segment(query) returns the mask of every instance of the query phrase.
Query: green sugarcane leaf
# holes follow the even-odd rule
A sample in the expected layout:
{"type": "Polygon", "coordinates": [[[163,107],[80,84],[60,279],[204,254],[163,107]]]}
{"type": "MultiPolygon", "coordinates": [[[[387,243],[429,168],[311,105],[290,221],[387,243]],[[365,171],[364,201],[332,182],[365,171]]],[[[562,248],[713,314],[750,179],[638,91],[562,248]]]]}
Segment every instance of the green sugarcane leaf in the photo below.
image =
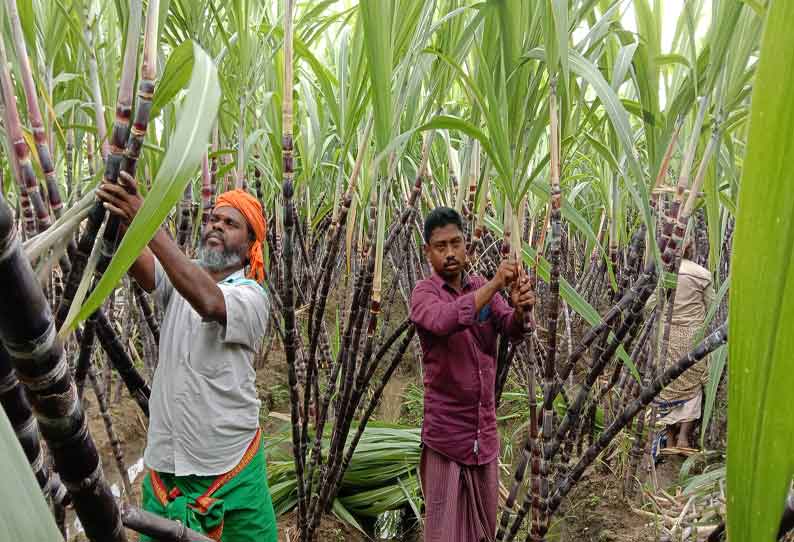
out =
{"type": "Polygon", "coordinates": [[[170,55],[162,75],[158,81],[152,101],[152,108],[150,116],[150,122],[158,116],[163,108],[171,102],[174,98],[187,84],[193,72],[194,52],[194,45],[192,41],[185,41],[170,55]]]}
{"type": "Polygon", "coordinates": [[[394,11],[394,2],[386,0],[364,0],[359,5],[359,12],[363,26],[364,42],[370,73],[373,97],[374,111],[375,137],[379,150],[385,148],[389,143],[392,126],[392,105],[391,88],[393,65],[392,15],[394,11]]]}
{"type": "Polygon", "coordinates": [[[334,499],[332,506],[332,511],[339,519],[348,524],[354,527],[363,534],[367,534],[365,532],[359,523],[355,518],[345,507],[338,499],[334,499]]]}
{"type": "Polygon", "coordinates": [[[776,541],[784,502],[794,470],[794,417],[789,415],[791,391],[794,387],[794,335],[791,331],[794,319],[794,202],[790,190],[794,169],[794,105],[790,99],[794,86],[794,35],[789,27],[794,17],[794,2],[771,2],[763,38],[752,103],[747,150],[741,183],[731,266],[729,369],[728,446],[728,536],[730,540],[776,541]]]}
{"type": "Polygon", "coordinates": [[[0,408],[0,461],[4,479],[0,487],[0,498],[4,504],[0,508],[0,525],[3,525],[3,540],[54,542],[63,540],[28,462],[4,410],[0,408]]]}
{"type": "Polygon", "coordinates": [[[211,130],[216,118],[220,101],[220,89],[216,67],[208,55],[196,44],[191,41],[193,49],[193,70],[185,99],[178,114],[175,133],[152,186],[142,206],[131,223],[105,273],[75,318],[66,322],[64,329],[72,329],[96,310],[106,298],[139,255],[183,193],[186,185],[192,178],[199,166],[208,144],[211,130]]]}

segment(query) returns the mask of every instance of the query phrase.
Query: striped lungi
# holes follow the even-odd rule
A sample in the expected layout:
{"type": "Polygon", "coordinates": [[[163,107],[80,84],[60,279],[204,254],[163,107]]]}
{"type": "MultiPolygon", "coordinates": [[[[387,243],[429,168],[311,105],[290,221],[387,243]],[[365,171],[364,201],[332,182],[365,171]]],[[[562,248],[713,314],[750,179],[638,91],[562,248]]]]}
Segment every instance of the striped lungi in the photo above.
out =
{"type": "Polygon", "coordinates": [[[420,466],[420,476],[425,505],[424,542],[489,542],[494,539],[496,527],[496,516],[498,500],[498,458],[485,465],[462,465],[436,452],[425,445],[422,451],[420,466]]]}

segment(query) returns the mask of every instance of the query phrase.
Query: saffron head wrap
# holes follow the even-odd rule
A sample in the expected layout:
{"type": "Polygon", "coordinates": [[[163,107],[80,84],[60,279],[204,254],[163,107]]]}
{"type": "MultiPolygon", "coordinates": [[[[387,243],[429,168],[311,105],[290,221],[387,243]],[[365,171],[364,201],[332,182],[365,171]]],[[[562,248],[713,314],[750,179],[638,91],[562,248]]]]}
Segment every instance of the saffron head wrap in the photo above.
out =
{"type": "Polygon", "coordinates": [[[248,277],[262,284],[265,277],[262,243],[264,242],[267,228],[262,206],[257,199],[242,189],[235,189],[221,194],[217,199],[215,208],[227,206],[235,208],[243,215],[254,234],[256,240],[249,249],[248,256],[250,267],[248,277]]]}

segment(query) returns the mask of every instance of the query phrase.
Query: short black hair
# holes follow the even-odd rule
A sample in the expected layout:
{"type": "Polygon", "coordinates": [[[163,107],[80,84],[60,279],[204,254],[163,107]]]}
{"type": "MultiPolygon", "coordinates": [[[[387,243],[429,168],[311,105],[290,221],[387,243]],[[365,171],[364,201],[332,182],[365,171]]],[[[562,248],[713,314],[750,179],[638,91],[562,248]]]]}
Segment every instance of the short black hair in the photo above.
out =
{"type": "Polygon", "coordinates": [[[429,213],[425,219],[424,226],[424,240],[427,245],[430,241],[433,230],[452,224],[456,225],[463,232],[463,225],[461,216],[457,211],[451,208],[442,206],[435,209],[429,213]]]}

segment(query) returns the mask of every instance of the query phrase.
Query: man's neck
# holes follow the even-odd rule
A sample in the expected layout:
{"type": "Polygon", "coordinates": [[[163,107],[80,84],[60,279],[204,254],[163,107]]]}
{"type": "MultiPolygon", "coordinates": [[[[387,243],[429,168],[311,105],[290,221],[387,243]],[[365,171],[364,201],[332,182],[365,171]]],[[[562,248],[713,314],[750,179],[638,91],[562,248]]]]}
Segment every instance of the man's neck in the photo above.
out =
{"type": "Polygon", "coordinates": [[[447,279],[440,275],[445,282],[451,287],[457,291],[459,291],[462,289],[463,277],[463,273],[459,271],[454,278],[447,279]]]}

